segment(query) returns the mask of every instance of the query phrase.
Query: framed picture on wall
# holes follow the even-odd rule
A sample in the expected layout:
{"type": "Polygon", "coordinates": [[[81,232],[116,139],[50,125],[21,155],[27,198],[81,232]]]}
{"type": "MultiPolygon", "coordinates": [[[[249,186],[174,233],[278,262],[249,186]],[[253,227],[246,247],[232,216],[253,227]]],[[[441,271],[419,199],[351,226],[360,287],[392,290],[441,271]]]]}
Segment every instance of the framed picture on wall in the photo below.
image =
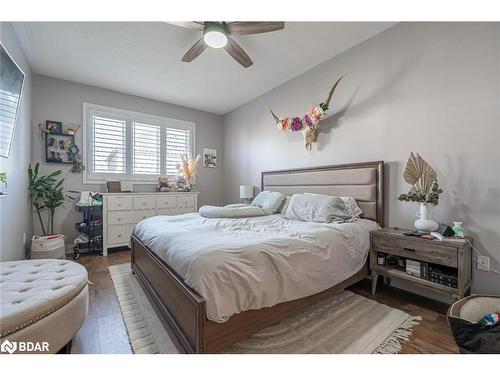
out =
{"type": "Polygon", "coordinates": [[[75,136],[71,135],[50,133],[45,136],[45,145],[46,161],[47,163],[68,164],[73,164],[73,160],[75,149],[78,150],[77,146],[75,146],[74,137],[75,136]]]}
{"type": "Polygon", "coordinates": [[[217,149],[205,148],[203,150],[203,166],[209,168],[216,168],[217,166],[217,149]]]}
{"type": "Polygon", "coordinates": [[[46,129],[49,133],[54,134],[63,134],[62,126],[62,122],[47,120],[46,123],[46,129]]]}

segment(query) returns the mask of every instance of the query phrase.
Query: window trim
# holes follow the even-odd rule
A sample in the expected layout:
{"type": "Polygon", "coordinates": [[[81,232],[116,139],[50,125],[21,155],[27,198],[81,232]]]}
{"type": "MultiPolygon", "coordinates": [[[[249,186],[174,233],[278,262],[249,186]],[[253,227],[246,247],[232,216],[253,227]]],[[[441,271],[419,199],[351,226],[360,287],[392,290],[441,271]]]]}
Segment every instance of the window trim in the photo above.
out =
{"type": "MultiPolygon", "coordinates": [[[[165,141],[165,129],[170,126],[179,129],[190,130],[192,135],[191,146],[191,156],[195,155],[196,147],[196,123],[194,122],[176,119],[139,112],[84,102],[83,107],[83,146],[81,152],[86,168],[83,174],[83,184],[104,184],[108,181],[129,181],[138,184],[157,184],[157,176],[155,175],[148,179],[145,175],[141,175],[134,178],[132,174],[132,125],[133,121],[150,123],[152,125],[161,125],[161,131],[160,142],[165,141]],[[111,174],[93,173],[90,168],[92,155],[91,150],[88,148],[92,146],[92,121],[91,117],[92,111],[107,113],[126,118],[126,133],[125,137],[126,143],[126,174],[111,174]]],[[[164,168],[165,160],[164,160],[166,148],[161,146],[160,169],[160,176],[164,168]]]]}

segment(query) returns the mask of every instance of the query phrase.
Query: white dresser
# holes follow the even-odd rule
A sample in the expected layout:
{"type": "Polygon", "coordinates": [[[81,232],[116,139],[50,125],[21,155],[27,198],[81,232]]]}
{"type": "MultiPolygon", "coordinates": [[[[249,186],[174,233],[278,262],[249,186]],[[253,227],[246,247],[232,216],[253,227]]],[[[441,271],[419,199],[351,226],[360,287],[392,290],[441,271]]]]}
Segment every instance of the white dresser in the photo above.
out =
{"type": "Polygon", "coordinates": [[[103,255],[107,255],[108,248],[125,246],[129,246],[129,240],[135,226],[135,224],[146,218],[158,215],[173,215],[193,212],[197,212],[197,198],[198,192],[176,192],[162,193],[159,192],[155,193],[103,193],[103,255]]]}

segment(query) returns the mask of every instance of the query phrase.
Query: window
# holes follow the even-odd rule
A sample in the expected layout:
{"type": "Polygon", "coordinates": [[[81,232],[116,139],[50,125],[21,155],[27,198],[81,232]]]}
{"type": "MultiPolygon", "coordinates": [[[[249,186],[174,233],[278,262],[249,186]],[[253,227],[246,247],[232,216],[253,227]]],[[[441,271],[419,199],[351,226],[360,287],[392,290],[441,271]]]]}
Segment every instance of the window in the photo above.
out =
{"type": "Polygon", "coordinates": [[[176,166],[180,161],[182,154],[192,155],[194,148],[194,139],[195,123],[160,117],[84,103],[84,150],[87,166],[84,183],[101,183],[107,180],[157,181],[158,176],[164,175],[174,178],[177,174],[176,166]]]}
{"type": "Polygon", "coordinates": [[[8,159],[10,155],[16,120],[22,94],[24,78],[24,74],[5,49],[0,42],[0,156],[8,159]]]}

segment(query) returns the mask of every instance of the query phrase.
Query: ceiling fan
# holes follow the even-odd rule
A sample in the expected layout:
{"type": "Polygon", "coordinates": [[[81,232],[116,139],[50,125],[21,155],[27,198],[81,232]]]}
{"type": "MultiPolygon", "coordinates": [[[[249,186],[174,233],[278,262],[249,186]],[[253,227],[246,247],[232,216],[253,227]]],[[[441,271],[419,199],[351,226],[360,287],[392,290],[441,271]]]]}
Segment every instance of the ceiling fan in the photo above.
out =
{"type": "Polygon", "coordinates": [[[182,62],[191,62],[203,52],[207,47],[218,48],[223,48],[239,63],[244,67],[247,68],[253,64],[252,60],[235,40],[230,36],[237,35],[247,35],[265,33],[280,30],[284,28],[284,22],[207,22],[168,22],[171,24],[189,29],[203,31],[203,37],[196,42],[186,53],[182,58],[182,62]]]}

